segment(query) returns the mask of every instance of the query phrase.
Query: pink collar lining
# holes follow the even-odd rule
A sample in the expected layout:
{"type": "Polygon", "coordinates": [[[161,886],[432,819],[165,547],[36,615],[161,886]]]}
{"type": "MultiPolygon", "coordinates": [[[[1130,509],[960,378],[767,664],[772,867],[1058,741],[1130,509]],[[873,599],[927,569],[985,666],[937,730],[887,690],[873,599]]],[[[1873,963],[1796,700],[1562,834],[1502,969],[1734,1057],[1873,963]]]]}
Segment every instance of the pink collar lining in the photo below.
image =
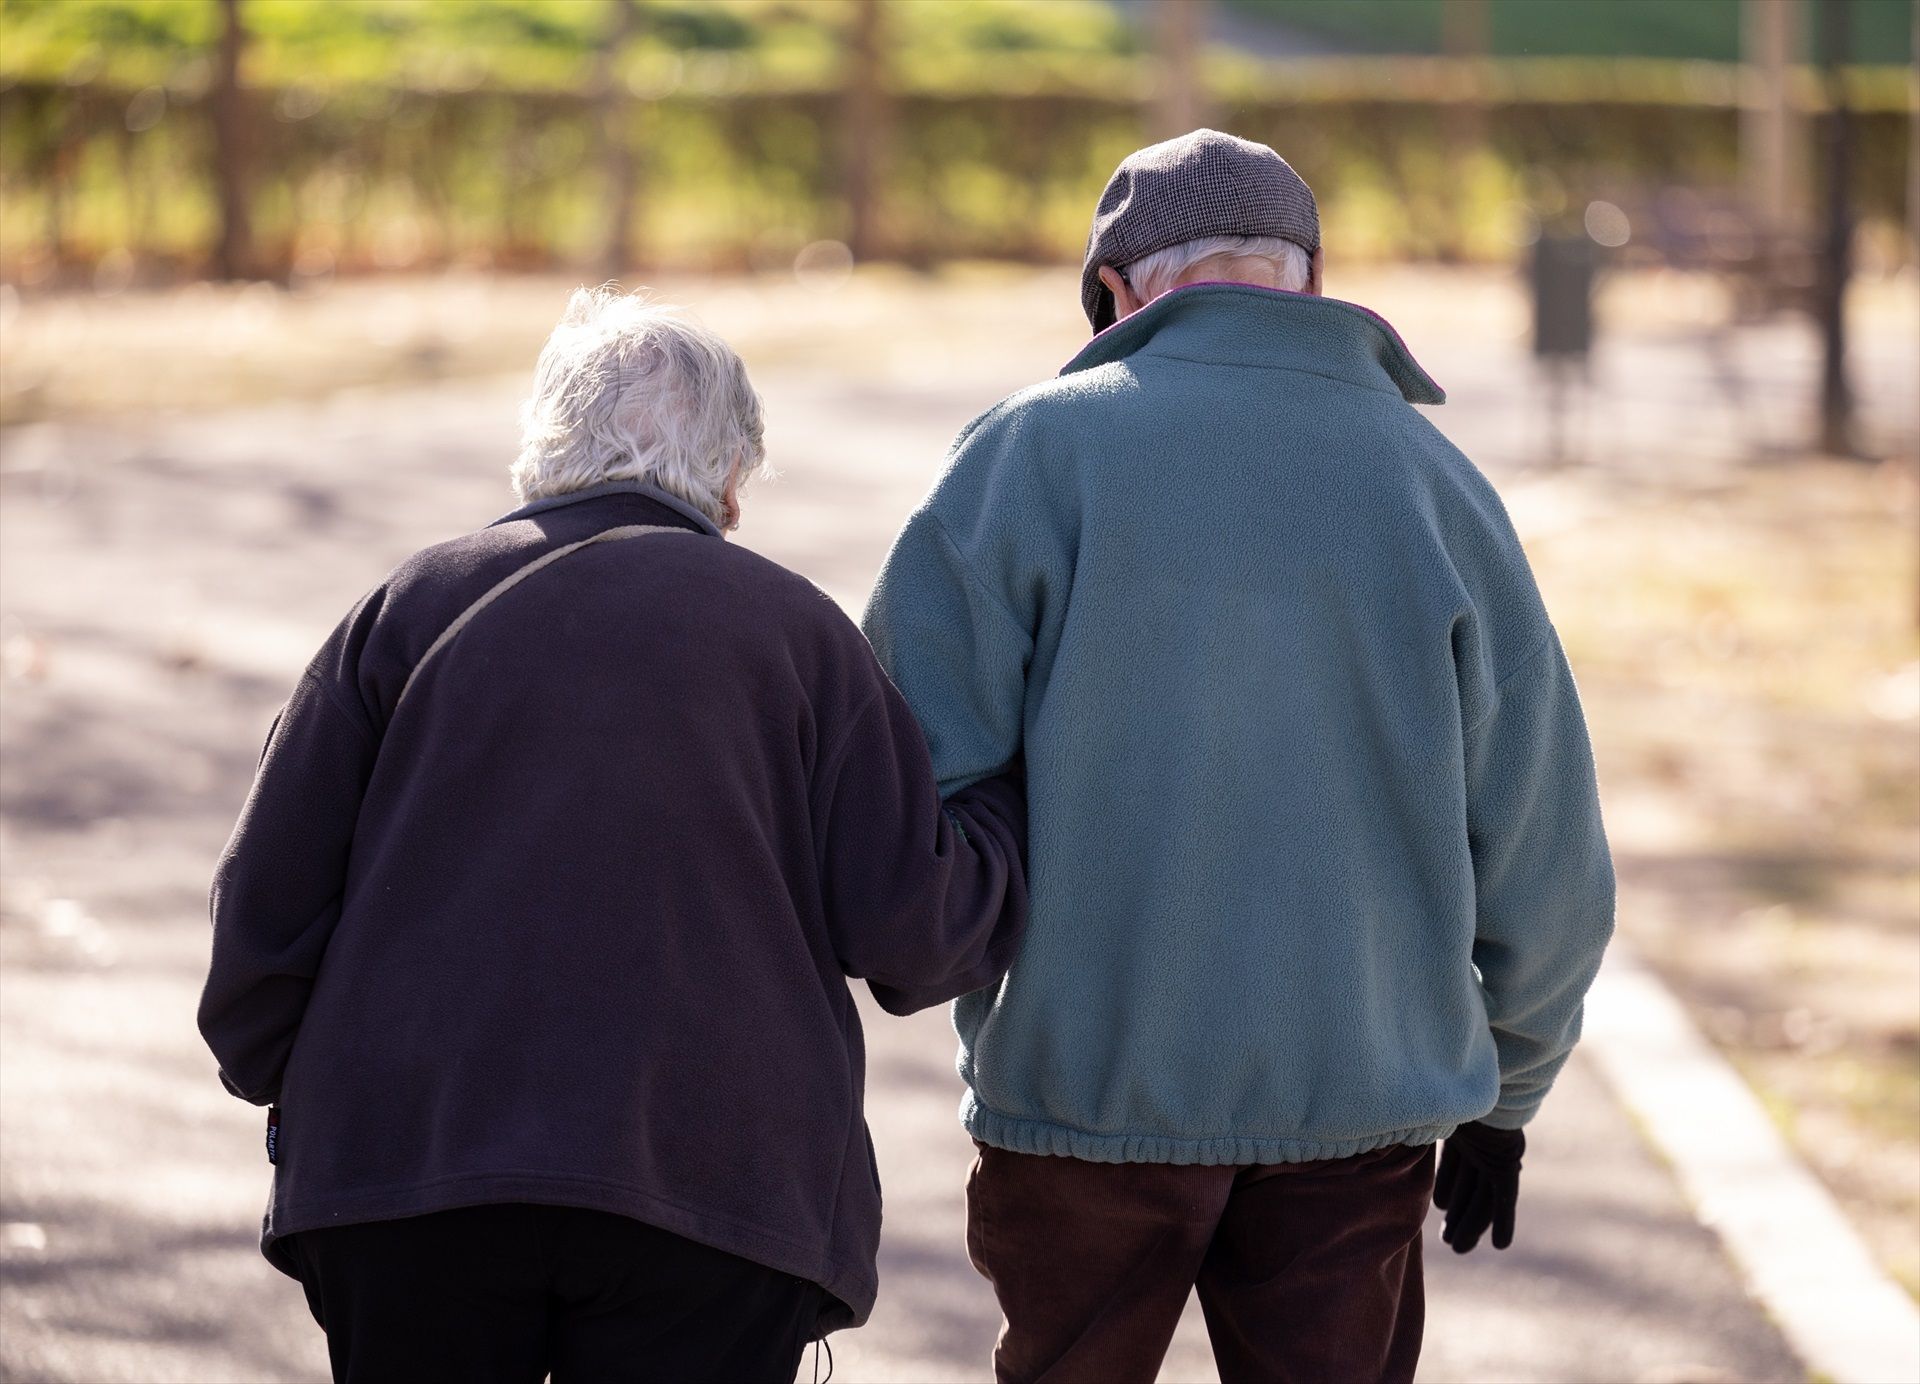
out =
{"type": "MultiPolygon", "coordinates": [[[[1141,312],[1186,290],[1210,287],[1230,287],[1271,294],[1285,298],[1318,300],[1358,312],[1384,330],[1395,345],[1417,369],[1444,395],[1444,388],[1420,364],[1393,325],[1382,315],[1363,305],[1321,294],[1314,294],[1234,281],[1198,281],[1178,286],[1143,306],[1141,312]]],[[[1075,355],[1074,360],[1094,343],[1132,319],[1120,318],[1096,334],[1075,355]]]]}

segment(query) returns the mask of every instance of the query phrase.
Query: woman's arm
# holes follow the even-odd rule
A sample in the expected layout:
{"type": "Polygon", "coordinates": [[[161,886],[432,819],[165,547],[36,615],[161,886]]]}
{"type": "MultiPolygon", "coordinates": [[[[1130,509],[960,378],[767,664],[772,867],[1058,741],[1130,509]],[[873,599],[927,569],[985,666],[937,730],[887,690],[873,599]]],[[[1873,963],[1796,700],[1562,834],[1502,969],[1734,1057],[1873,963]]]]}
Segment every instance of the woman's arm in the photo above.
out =
{"type": "Polygon", "coordinates": [[[199,1029],[219,1063],[222,1081],[233,1094],[258,1105],[274,1102],[324,949],[339,918],[348,858],[362,798],[377,752],[372,732],[331,697],[316,674],[310,671],[296,688],[269,735],[252,790],[216,872],[211,898],[213,957],[198,1012],[199,1029]]]}
{"type": "Polygon", "coordinates": [[[848,975],[867,980],[878,1002],[891,1013],[906,1014],[950,1000],[998,979],[1014,958],[1026,921],[1024,786],[1016,775],[1001,774],[971,785],[941,804],[923,735],[898,691],[875,671],[880,686],[824,766],[816,807],[827,920],[837,954],[848,975]]]}

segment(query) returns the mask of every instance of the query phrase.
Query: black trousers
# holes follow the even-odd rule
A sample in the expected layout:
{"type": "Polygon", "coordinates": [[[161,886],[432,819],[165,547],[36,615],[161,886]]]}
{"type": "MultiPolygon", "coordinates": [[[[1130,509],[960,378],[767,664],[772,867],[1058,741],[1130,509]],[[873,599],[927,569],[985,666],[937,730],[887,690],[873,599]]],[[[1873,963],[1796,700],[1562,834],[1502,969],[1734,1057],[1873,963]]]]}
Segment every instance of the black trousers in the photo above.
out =
{"type": "Polygon", "coordinates": [[[823,1301],[823,1290],[811,1283],[622,1216],[574,1208],[516,1204],[465,1208],[411,1218],[305,1231],[289,1241],[314,1316],[326,1332],[334,1379],[345,1384],[537,1384],[551,1373],[553,1384],[610,1384],[614,1381],[712,1381],[716,1384],[791,1384],[823,1301]]]}

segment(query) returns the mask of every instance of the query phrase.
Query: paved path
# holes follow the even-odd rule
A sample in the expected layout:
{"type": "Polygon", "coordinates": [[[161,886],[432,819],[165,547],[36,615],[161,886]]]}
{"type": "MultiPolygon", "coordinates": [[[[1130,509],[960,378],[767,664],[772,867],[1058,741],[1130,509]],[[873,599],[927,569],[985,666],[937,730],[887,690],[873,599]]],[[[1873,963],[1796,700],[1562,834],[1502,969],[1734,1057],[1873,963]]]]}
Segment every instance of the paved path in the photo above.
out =
{"type": "MultiPolygon", "coordinates": [[[[267,1180],[257,1113],[223,1096],[191,1025],[205,954],[204,889],[273,709],[330,624],[399,557],[501,512],[518,380],[476,382],[207,416],[31,426],[0,439],[0,585],[4,585],[0,956],[0,1378],[90,1381],[319,1379],[322,1344],[295,1287],[258,1260],[252,1239],[267,1180]]],[[[1533,1132],[1517,1247],[1458,1260],[1433,1240],[1427,1378],[1435,1380],[1764,1381],[1800,1379],[1800,1370],[1592,1072],[1577,1059],[1533,1132]]],[[[806,572],[855,609],[898,521],[926,487],[951,432],[986,401],[1050,368],[1068,322],[927,386],[914,370],[768,363],[755,371],[769,405],[772,453],[786,475],[749,496],[744,541],[806,572]]],[[[961,1252],[959,1188],[971,1150],[956,1125],[951,1035],[940,1013],[897,1022],[869,1008],[870,1107],[888,1199],[882,1298],[870,1328],[836,1343],[840,1381],[982,1379],[996,1314],[961,1252]]],[[[1189,1313],[1163,1378],[1213,1378],[1197,1314],[1189,1313]]],[[[1491,437],[1521,426],[1495,408],[1497,385],[1458,424],[1491,437]]]]}

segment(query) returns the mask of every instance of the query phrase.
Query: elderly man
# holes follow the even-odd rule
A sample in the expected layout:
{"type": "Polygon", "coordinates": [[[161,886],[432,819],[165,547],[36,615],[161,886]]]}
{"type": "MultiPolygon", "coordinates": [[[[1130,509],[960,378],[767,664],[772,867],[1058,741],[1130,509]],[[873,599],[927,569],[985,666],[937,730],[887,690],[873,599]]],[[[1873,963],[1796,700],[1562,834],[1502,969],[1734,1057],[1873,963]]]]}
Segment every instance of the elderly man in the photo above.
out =
{"type": "Polygon", "coordinates": [[[865,1319],[875,1298],[880,1195],[863,1109],[862,1029],[844,977],[862,977],[896,1014],[948,1000],[1001,974],[1024,924],[1023,801],[1013,782],[989,778],[940,803],[921,733],[853,624],[807,581],[722,539],[762,453],[761,408],[739,360],[718,338],[638,299],[582,290],[542,354],[512,481],[524,505],[489,527],[415,555],[355,607],[307,669],[275,725],[213,890],[214,953],[199,1020],[229,1091],[271,1109],[266,1149],[277,1166],[262,1246],[272,1263],[302,1280],[340,1380],[360,1381],[792,1380],[805,1341],[865,1319]]]}
{"type": "Polygon", "coordinates": [[[1031,927],[1011,973],[956,1005],[965,1125],[980,1146],[969,1191],[969,1249],[1007,1318],[994,1361],[1001,1380],[1150,1381],[1196,1284],[1225,1380],[1409,1380],[1422,1336],[1420,1233],[1434,1191],[1454,1250],[1510,1241],[1523,1134],[1578,1035],[1581,1004],[1611,929],[1613,889],[1588,743],[1568,666],[1500,501],[1476,469],[1410,406],[1444,398],[1383,319],[1322,295],[1319,223],[1312,192],[1273,150],[1206,129],[1128,156],[1100,198],[1085,259],[1081,299],[1097,335],[1053,380],[1010,397],[965,429],[936,488],[898,537],[864,621],[871,641],[926,729],[944,791],[1025,763],[1030,810],[1031,927]]]}

